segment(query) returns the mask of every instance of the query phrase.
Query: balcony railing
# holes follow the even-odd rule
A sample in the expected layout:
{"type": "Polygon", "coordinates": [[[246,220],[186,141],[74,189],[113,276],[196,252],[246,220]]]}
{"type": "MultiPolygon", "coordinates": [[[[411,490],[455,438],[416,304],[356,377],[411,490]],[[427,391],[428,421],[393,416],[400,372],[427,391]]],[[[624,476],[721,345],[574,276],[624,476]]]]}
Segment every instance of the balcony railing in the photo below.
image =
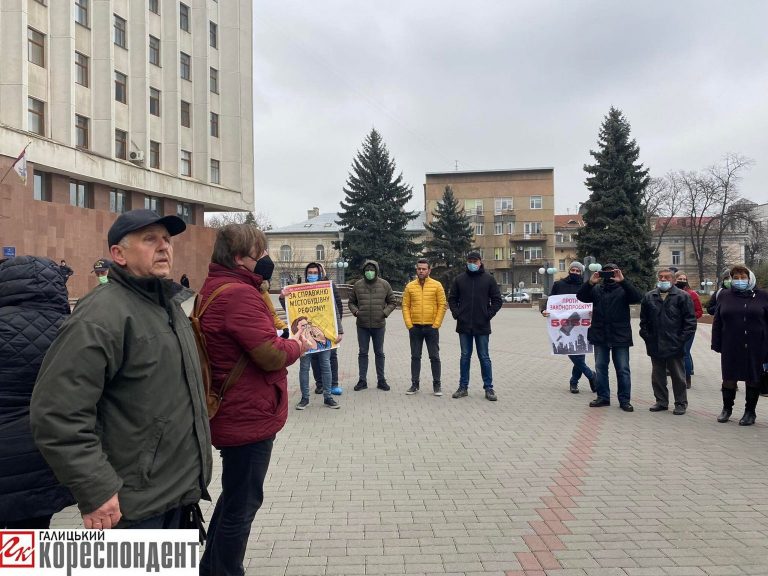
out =
{"type": "Polygon", "coordinates": [[[510,234],[509,237],[511,242],[522,242],[535,241],[539,242],[546,241],[547,235],[540,233],[536,234],[510,234]]]}

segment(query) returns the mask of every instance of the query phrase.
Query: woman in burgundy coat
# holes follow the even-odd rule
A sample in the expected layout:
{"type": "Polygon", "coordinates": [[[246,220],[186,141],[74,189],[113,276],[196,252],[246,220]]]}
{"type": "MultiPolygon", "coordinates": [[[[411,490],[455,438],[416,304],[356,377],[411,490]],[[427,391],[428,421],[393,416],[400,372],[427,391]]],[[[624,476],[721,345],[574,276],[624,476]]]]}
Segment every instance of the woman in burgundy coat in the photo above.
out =
{"type": "Polygon", "coordinates": [[[754,424],[756,417],[756,406],[760,393],[759,385],[761,376],[768,361],[768,292],[755,287],[755,275],[743,265],[736,265],[731,270],[731,287],[722,291],[719,296],[712,331],[712,349],[721,354],[723,410],[718,418],[718,422],[727,422],[731,415],[736,393],[736,385],[738,381],[746,381],[746,397],[745,412],[738,425],[747,426],[754,424]]]}
{"type": "Polygon", "coordinates": [[[263,501],[263,486],[276,434],[283,428],[287,418],[287,370],[310,345],[302,338],[282,339],[275,331],[272,315],[261,295],[260,286],[264,277],[269,277],[274,266],[266,251],[266,236],[252,224],[231,224],[220,229],[217,234],[208,275],[198,296],[206,302],[218,288],[223,287],[200,319],[212,370],[212,387],[219,391],[226,380],[232,380],[223,396],[218,412],[210,421],[212,443],[220,452],[222,460],[222,492],[216,504],[208,532],[208,542],[200,566],[200,575],[241,576],[244,572],[243,561],[252,522],[263,501]]]}

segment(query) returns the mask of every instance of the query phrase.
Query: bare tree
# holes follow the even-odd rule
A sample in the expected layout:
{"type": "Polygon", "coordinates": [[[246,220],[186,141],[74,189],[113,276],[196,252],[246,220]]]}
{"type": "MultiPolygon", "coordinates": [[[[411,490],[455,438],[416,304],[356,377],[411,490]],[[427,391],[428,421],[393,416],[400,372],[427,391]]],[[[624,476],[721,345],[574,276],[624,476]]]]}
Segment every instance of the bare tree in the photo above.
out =
{"type": "Polygon", "coordinates": [[[651,227],[655,241],[655,252],[658,253],[668,229],[673,219],[680,211],[683,205],[683,197],[680,193],[673,173],[662,177],[651,178],[645,192],[645,202],[647,214],[656,225],[651,227]]]}
{"type": "Polygon", "coordinates": [[[210,213],[206,215],[206,226],[213,228],[220,228],[229,224],[237,224],[250,223],[254,224],[260,229],[264,231],[273,229],[269,216],[262,212],[219,212],[217,213],[210,213]]]}

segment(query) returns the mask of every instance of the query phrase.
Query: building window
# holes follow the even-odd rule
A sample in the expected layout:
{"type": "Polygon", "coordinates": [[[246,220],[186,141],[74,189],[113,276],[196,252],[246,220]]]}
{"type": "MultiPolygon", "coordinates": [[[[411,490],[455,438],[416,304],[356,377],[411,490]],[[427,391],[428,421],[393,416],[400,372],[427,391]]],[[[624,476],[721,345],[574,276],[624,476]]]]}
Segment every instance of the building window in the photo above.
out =
{"type": "Polygon", "coordinates": [[[159,14],[159,0],[149,0],[149,10],[155,14],[159,14]]]}
{"type": "Polygon", "coordinates": [[[507,234],[514,234],[515,232],[515,222],[511,221],[506,223],[507,225],[507,234]]]}
{"type": "Polygon", "coordinates": [[[51,194],[51,185],[50,174],[43,172],[39,172],[35,170],[33,178],[34,190],[34,200],[50,202],[52,201],[51,194]]]}
{"type": "Polygon", "coordinates": [[[115,100],[122,103],[127,104],[127,77],[125,74],[115,71],[115,100]]]}
{"type": "Polygon", "coordinates": [[[503,233],[504,223],[502,222],[494,222],[494,235],[502,235],[503,233]]]}
{"type": "Polygon", "coordinates": [[[160,40],[153,36],[149,36],[149,62],[156,66],[160,66],[160,40]]]}
{"type": "Polygon", "coordinates": [[[528,235],[535,234],[542,234],[542,222],[524,222],[524,234],[528,235]]]}
{"type": "Polygon", "coordinates": [[[183,220],[186,224],[192,224],[192,215],[193,213],[191,204],[179,202],[177,205],[177,216],[183,220]]]}
{"type": "Polygon", "coordinates": [[[122,159],[127,159],[128,145],[128,136],[127,132],[122,130],[116,129],[115,132],[115,157],[122,159]]]}
{"type": "Polygon", "coordinates": [[[219,137],[219,114],[212,112],[210,114],[210,133],[212,137],[219,137]]]}
{"type": "Polygon", "coordinates": [[[144,209],[150,210],[154,211],[162,216],[162,207],[163,209],[162,199],[157,197],[151,196],[146,196],[144,200],[144,209]]]}
{"type": "Polygon", "coordinates": [[[280,248],[280,261],[287,262],[291,261],[292,257],[292,250],[290,245],[282,245],[280,248]]]}
{"type": "Polygon", "coordinates": [[[524,260],[543,259],[543,248],[539,247],[533,247],[524,249],[524,260]]]}
{"type": "Polygon", "coordinates": [[[566,262],[564,259],[560,259],[558,265],[559,272],[560,271],[565,271],[566,269],[566,262]]]}
{"type": "Polygon", "coordinates": [[[472,199],[468,199],[464,201],[464,205],[465,213],[470,216],[475,215],[483,215],[483,200],[472,199]]]}
{"type": "Polygon", "coordinates": [[[129,196],[126,191],[116,189],[112,189],[109,194],[110,202],[110,206],[109,208],[110,212],[121,214],[130,210],[128,203],[129,196]]]}
{"type": "Polygon", "coordinates": [[[161,146],[159,142],[154,141],[150,141],[150,159],[149,157],[150,164],[150,168],[160,169],[160,156],[161,146]]]}
{"type": "Polygon", "coordinates": [[[474,232],[476,236],[480,236],[484,235],[484,224],[482,223],[475,223],[475,230],[474,232]]]}
{"type": "Polygon", "coordinates": [[[513,198],[496,198],[494,202],[494,210],[495,214],[500,214],[505,211],[512,210],[513,208],[513,198]]]}
{"type": "Polygon", "coordinates": [[[127,25],[126,20],[114,14],[114,44],[123,48],[127,48],[127,38],[126,27],[127,25]]]}
{"type": "Polygon", "coordinates": [[[216,48],[218,47],[218,29],[217,24],[211,21],[209,24],[209,43],[211,47],[216,48]]]}
{"type": "Polygon", "coordinates": [[[28,28],[28,61],[41,67],[45,67],[45,35],[31,28],[28,28]]]}
{"type": "Polygon", "coordinates": [[[181,125],[188,128],[191,127],[191,107],[189,102],[181,101],[180,106],[181,115],[180,116],[181,125]]]}
{"type": "Polygon", "coordinates": [[[211,159],[210,164],[210,182],[216,184],[220,184],[220,160],[211,159]]]}
{"type": "Polygon", "coordinates": [[[190,28],[190,10],[189,6],[181,2],[179,6],[180,10],[179,15],[180,15],[179,24],[181,29],[189,32],[190,28]]]}
{"type": "Polygon", "coordinates": [[[45,103],[39,100],[29,97],[28,98],[28,124],[27,128],[29,132],[45,136],[45,103]]]}
{"type": "Polygon", "coordinates": [[[542,209],[542,196],[531,196],[530,199],[530,209],[542,209]]]}
{"type": "Polygon", "coordinates": [[[504,248],[502,247],[495,247],[494,250],[494,260],[499,261],[503,260],[504,248]]]}
{"type": "Polygon", "coordinates": [[[211,67],[209,71],[209,77],[210,91],[217,94],[219,93],[218,80],[218,70],[212,67],[211,67]]]}
{"type": "Polygon", "coordinates": [[[186,150],[180,150],[180,175],[183,176],[191,177],[192,167],[192,159],[191,152],[186,150]]]}
{"type": "Polygon", "coordinates": [[[180,51],[180,78],[187,80],[191,80],[191,60],[189,55],[180,51]]]}
{"type": "Polygon", "coordinates": [[[76,83],[86,87],[89,87],[89,58],[83,54],[75,51],[76,83]]]}
{"type": "Polygon", "coordinates": [[[326,259],[325,258],[325,249],[324,245],[320,244],[319,244],[317,245],[316,246],[316,259],[319,263],[326,259]]]}
{"type": "Polygon", "coordinates": [[[509,246],[507,250],[508,260],[512,260],[515,259],[516,255],[516,254],[513,247],[511,246],[509,246]]]}
{"type": "Polygon", "coordinates": [[[531,284],[534,285],[538,285],[540,282],[540,278],[537,270],[533,270],[532,272],[531,270],[531,284]]]}
{"type": "Polygon", "coordinates": [[[89,23],[88,10],[88,0],[75,0],[75,21],[83,26],[88,27],[89,23]]]}
{"type": "Polygon", "coordinates": [[[671,251],[672,259],[672,265],[677,266],[683,265],[682,264],[682,252],[679,250],[673,250],[671,251]]]}
{"type": "Polygon", "coordinates": [[[85,182],[80,181],[70,180],[69,190],[70,192],[70,205],[85,208],[92,208],[92,196],[90,184],[85,182]]]}
{"type": "Polygon", "coordinates": [[[159,117],[161,114],[161,94],[160,90],[150,87],[149,104],[149,110],[150,114],[159,117]]]}
{"type": "Polygon", "coordinates": [[[82,148],[89,149],[89,118],[80,115],[76,115],[76,120],[75,124],[76,130],[76,146],[82,148]]]}

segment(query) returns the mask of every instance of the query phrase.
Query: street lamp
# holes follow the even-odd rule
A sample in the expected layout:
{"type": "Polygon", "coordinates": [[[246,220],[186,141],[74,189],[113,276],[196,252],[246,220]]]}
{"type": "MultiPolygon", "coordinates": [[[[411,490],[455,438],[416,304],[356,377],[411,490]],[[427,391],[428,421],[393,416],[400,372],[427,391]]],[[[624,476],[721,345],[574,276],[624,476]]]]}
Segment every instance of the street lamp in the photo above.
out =
{"type": "Polygon", "coordinates": [[[345,283],[345,272],[349,265],[343,258],[343,242],[345,234],[342,230],[337,232],[339,240],[339,252],[338,259],[335,264],[337,268],[337,281],[340,285],[345,283]]]}
{"type": "Polygon", "coordinates": [[[510,255],[511,257],[511,284],[513,292],[514,292],[516,288],[515,283],[515,275],[514,277],[515,267],[516,253],[512,252],[510,255]]]}
{"type": "Polygon", "coordinates": [[[701,282],[702,290],[705,294],[710,294],[713,283],[710,279],[706,279],[705,280],[701,282]]]}
{"type": "Polygon", "coordinates": [[[557,271],[556,269],[550,266],[548,260],[545,265],[547,267],[542,267],[538,269],[539,274],[544,276],[545,292],[548,296],[551,289],[550,286],[551,280],[554,275],[557,271]]]}

